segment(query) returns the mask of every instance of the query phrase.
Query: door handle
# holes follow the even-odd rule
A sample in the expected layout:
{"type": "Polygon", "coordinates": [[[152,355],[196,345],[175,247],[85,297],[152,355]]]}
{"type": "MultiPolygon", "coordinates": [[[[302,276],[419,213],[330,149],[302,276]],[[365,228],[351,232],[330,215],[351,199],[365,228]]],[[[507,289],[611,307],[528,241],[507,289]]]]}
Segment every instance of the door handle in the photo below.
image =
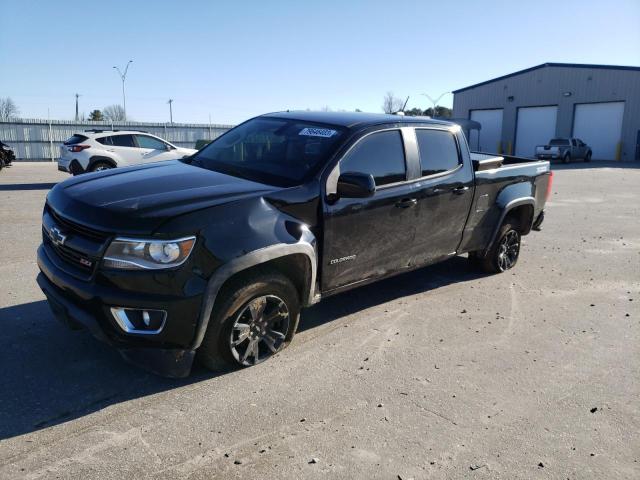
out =
{"type": "Polygon", "coordinates": [[[398,208],[409,208],[415,206],[417,203],[417,199],[413,198],[409,198],[405,199],[402,199],[394,205],[398,208]]]}
{"type": "Polygon", "coordinates": [[[465,193],[465,192],[469,190],[469,187],[467,186],[463,186],[455,188],[452,191],[454,194],[461,195],[465,193]]]}

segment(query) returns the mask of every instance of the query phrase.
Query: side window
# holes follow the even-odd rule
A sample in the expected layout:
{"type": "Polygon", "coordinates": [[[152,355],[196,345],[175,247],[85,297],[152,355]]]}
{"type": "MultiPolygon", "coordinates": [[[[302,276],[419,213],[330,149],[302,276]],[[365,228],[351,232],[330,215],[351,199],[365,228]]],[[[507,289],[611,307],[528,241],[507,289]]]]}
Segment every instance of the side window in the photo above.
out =
{"type": "Polygon", "coordinates": [[[400,130],[391,130],[372,134],[359,141],[351,151],[340,161],[340,172],[359,172],[373,175],[376,185],[380,186],[406,180],[406,170],[404,150],[400,130]]]}
{"type": "Polygon", "coordinates": [[[115,135],[111,137],[111,141],[113,146],[124,147],[134,147],[136,146],[132,135],[115,135]]]}
{"type": "Polygon", "coordinates": [[[577,143],[575,139],[571,139],[571,142],[572,146],[577,146],[577,143]]]}
{"type": "Polygon", "coordinates": [[[422,176],[427,176],[451,170],[457,167],[460,162],[457,145],[454,136],[448,131],[429,129],[415,129],[416,133],[421,165],[422,176]]]}
{"type": "Polygon", "coordinates": [[[136,139],[139,147],[144,148],[158,150],[166,150],[166,144],[158,139],[149,136],[143,135],[136,135],[136,139]]]}
{"type": "Polygon", "coordinates": [[[111,136],[107,136],[105,137],[97,138],[96,141],[101,144],[106,145],[113,145],[111,136]]]}

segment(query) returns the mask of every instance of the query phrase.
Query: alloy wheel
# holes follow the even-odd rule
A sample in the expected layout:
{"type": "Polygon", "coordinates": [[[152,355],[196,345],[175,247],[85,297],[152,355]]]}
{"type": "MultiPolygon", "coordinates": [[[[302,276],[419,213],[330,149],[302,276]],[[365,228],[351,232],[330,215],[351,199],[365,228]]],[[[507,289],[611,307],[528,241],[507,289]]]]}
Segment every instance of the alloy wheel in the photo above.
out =
{"type": "Polygon", "coordinates": [[[502,238],[498,247],[498,266],[501,272],[507,270],[513,267],[517,261],[520,247],[520,241],[519,234],[514,230],[509,230],[502,238]]]}
{"type": "Polygon", "coordinates": [[[265,295],[253,299],[244,306],[236,316],[229,339],[231,351],[236,361],[242,365],[247,366],[254,365],[265,360],[283,348],[286,340],[290,325],[290,314],[286,303],[280,298],[274,295],[265,295]]]}

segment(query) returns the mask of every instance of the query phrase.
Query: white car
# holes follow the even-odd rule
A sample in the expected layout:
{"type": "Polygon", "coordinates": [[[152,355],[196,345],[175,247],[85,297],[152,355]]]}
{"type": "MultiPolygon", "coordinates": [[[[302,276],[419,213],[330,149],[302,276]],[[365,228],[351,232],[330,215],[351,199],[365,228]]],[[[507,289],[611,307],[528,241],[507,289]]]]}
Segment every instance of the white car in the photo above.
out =
{"type": "Polygon", "coordinates": [[[76,133],[60,146],[61,155],[58,161],[58,170],[76,174],[99,171],[117,167],[153,162],[178,159],[191,155],[198,150],[178,147],[158,137],[141,131],[98,130],[87,130],[82,133],[76,133]]]}

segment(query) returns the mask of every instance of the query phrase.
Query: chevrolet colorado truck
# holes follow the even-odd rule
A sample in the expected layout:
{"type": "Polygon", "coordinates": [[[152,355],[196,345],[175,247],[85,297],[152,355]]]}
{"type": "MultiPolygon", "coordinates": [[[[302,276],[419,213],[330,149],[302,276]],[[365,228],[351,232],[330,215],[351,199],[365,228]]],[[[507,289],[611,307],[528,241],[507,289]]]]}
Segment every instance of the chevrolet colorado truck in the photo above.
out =
{"type": "Polygon", "coordinates": [[[73,177],[55,186],[47,196],[42,219],[42,243],[37,252],[38,281],[56,317],[73,328],[86,327],[97,337],[115,346],[127,360],[167,377],[187,376],[196,357],[210,369],[255,365],[280,351],[292,341],[303,308],[331,295],[466,253],[473,264],[489,272],[502,273],[517,264],[523,235],[540,228],[553,177],[548,163],[470,153],[460,126],[427,118],[358,113],[282,112],[255,117],[227,132],[189,158],[109,170],[73,177]]]}
{"type": "Polygon", "coordinates": [[[536,146],[535,157],[541,160],[547,160],[556,159],[561,160],[565,163],[570,163],[572,159],[582,159],[586,162],[591,162],[592,152],[590,147],[581,140],[576,138],[555,138],[550,140],[548,144],[536,146]]]}

